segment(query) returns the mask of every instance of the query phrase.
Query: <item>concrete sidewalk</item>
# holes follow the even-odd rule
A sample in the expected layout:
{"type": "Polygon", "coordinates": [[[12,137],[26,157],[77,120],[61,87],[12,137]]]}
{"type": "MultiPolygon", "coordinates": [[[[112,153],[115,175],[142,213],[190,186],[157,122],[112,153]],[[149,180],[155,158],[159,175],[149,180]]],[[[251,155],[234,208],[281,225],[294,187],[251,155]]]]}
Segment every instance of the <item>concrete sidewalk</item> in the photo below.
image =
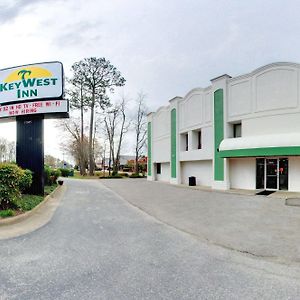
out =
{"type": "Polygon", "coordinates": [[[30,211],[16,217],[9,218],[0,220],[0,240],[2,240],[16,237],[21,236],[36,230],[48,223],[51,219],[53,215],[60,203],[60,201],[66,189],[66,186],[59,186],[58,188],[44,199],[44,201],[30,211]]]}
{"type": "Polygon", "coordinates": [[[187,187],[181,187],[163,183],[151,182],[141,179],[107,180],[100,181],[106,186],[113,190],[130,203],[163,222],[195,236],[210,243],[271,260],[287,263],[292,262],[300,262],[300,207],[285,206],[285,199],[262,196],[252,196],[191,189],[187,187]]]}

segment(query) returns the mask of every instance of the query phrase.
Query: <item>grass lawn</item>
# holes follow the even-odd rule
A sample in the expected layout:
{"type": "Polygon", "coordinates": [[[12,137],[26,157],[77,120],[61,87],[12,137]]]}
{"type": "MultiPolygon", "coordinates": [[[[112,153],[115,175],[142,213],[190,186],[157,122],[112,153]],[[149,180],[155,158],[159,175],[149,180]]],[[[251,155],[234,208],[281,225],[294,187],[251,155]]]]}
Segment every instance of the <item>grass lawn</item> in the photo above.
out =
{"type": "Polygon", "coordinates": [[[4,218],[17,215],[27,211],[31,210],[40,203],[44,200],[44,198],[56,189],[58,185],[56,183],[55,185],[49,186],[45,186],[44,191],[44,196],[39,195],[35,195],[23,194],[21,200],[16,203],[18,207],[18,209],[12,210],[14,209],[0,210],[0,218],[4,218]]]}

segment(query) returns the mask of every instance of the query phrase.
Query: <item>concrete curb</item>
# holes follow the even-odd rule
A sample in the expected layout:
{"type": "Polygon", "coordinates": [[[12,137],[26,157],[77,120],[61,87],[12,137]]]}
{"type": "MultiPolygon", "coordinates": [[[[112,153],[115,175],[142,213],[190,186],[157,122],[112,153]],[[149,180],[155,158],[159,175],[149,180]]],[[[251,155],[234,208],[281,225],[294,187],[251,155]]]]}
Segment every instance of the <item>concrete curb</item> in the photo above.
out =
{"type": "Polygon", "coordinates": [[[252,196],[261,197],[274,198],[281,199],[285,200],[297,197],[300,199],[300,192],[292,192],[279,190],[271,194],[266,196],[264,195],[258,195],[256,194],[258,190],[233,189],[225,190],[212,189],[211,187],[207,186],[201,186],[199,185],[195,186],[191,186],[184,184],[174,184],[174,185],[168,182],[151,181],[152,183],[159,184],[165,184],[179,188],[195,190],[211,193],[212,192],[223,194],[231,194],[243,196],[252,196]]]}
{"type": "Polygon", "coordinates": [[[60,195],[63,191],[64,190],[63,186],[61,186],[59,185],[53,192],[44,198],[44,200],[31,210],[17,216],[8,218],[0,219],[0,227],[2,227],[16,224],[21,222],[27,219],[33,215],[34,214],[40,212],[50,199],[60,195]]]}

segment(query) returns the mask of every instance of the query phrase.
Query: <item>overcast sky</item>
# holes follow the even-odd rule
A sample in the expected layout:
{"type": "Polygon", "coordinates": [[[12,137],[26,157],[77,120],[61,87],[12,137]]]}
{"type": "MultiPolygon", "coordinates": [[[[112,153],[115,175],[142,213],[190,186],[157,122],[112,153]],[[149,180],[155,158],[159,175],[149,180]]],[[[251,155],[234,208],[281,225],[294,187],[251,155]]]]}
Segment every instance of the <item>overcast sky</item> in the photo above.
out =
{"type": "MultiPolygon", "coordinates": [[[[33,0],[0,0],[0,69],[29,63],[58,60],[64,64],[66,76],[70,75],[70,68],[73,63],[85,57],[95,56],[108,58],[121,72],[127,81],[124,91],[132,97],[142,89],[147,95],[147,103],[152,112],[175,96],[183,96],[192,88],[210,86],[210,79],[225,73],[234,76],[250,72],[258,67],[272,62],[283,61],[300,62],[300,1],[256,0],[249,1],[237,0],[150,0],[33,0]]],[[[58,130],[53,127],[53,121],[47,121],[45,128],[45,152],[62,158],[57,141],[58,130]]],[[[16,137],[14,123],[0,125],[0,136],[12,140],[16,137]]]]}

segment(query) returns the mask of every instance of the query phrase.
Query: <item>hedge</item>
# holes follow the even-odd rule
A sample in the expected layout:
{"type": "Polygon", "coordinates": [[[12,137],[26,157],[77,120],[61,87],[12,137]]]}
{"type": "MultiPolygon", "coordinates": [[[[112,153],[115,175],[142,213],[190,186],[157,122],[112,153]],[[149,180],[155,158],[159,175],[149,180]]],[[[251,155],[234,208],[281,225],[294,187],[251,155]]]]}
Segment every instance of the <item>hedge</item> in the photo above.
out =
{"type": "Polygon", "coordinates": [[[45,185],[49,185],[50,186],[54,184],[57,180],[60,175],[61,177],[61,173],[59,169],[53,169],[46,165],[44,167],[44,181],[45,185]]]}
{"type": "Polygon", "coordinates": [[[21,199],[21,192],[29,188],[32,183],[32,173],[28,170],[24,170],[14,164],[6,163],[0,163],[0,209],[4,210],[10,208],[15,207],[17,202],[21,199]]]}

